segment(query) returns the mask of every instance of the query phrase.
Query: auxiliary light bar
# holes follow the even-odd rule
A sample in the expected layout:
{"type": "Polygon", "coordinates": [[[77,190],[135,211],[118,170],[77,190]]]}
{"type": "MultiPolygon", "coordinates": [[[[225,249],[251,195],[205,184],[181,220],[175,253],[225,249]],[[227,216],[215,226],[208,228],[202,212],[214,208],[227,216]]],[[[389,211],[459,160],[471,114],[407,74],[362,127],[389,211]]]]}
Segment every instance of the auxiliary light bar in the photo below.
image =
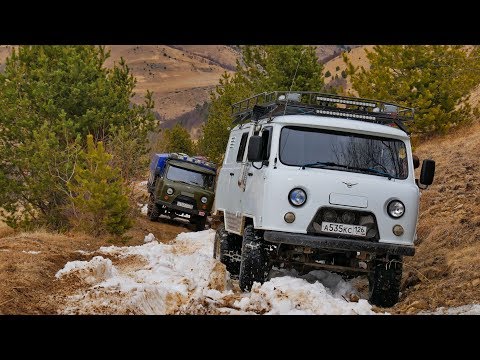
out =
{"type": "Polygon", "coordinates": [[[376,107],[376,104],[372,103],[362,102],[350,100],[346,100],[334,98],[320,97],[316,97],[317,102],[318,101],[322,101],[335,103],[339,103],[351,105],[365,106],[368,107],[376,107]]]}

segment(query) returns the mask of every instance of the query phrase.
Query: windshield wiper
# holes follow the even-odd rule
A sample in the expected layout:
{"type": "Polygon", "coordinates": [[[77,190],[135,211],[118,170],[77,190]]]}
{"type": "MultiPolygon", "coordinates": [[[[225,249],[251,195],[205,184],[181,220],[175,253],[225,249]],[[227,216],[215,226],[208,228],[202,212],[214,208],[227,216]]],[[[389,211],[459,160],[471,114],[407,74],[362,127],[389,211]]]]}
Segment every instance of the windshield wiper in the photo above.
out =
{"type": "Polygon", "coordinates": [[[347,168],[347,166],[338,164],[333,162],[317,162],[313,163],[308,163],[301,166],[301,170],[302,168],[303,170],[307,167],[325,167],[332,166],[343,167],[347,168]]]}
{"type": "Polygon", "coordinates": [[[362,168],[349,166],[332,162],[317,162],[313,163],[303,164],[300,168],[304,170],[307,167],[328,167],[332,166],[342,168],[354,170],[358,171],[362,171],[376,174],[387,177],[388,177],[390,181],[392,179],[392,175],[388,173],[384,172],[371,168],[362,168]]]}
{"type": "Polygon", "coordinates": [[[360,168],[362,169],[357,169],[361,171],[366,171],[368,172],[377,174],[383,176],[388,177],[389,181],[390,180],[392,179],[392,175],[388,173],[378,170],[377,170],[373,168],[360,168]]]}
{"type": "Polygon", "coordinates": [[[180,180],[172,180],[175,181],[188,185],[194,185],[192,183],[180,180]]]}

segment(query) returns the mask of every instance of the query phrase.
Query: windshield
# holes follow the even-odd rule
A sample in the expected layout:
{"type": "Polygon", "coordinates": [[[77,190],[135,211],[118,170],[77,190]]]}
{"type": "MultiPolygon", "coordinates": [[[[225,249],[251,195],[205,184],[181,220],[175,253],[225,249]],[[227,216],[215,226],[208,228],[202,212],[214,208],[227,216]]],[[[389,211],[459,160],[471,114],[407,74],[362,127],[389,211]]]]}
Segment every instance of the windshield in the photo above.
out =
{"type": "Polygon", "coordinates": [[[408,175],[406,148],[404,142],[399,140],[358,134],[299,127],[284,127],[281,132],[280,145],[280,160],[283,164],[293,166],[326,168],[340,171],[359,172],[379,176],[387,176],[391,178],[405,179],[408,175]]]}
{"type": "Polygon", "coordinates": [[[174,181],[178,181],[197,186],[203,187],[212,190],[214,185],[214,175],[206,174],[183,168],[178,167],[173,165],[169,165],[168,171],[166,175],[167,179],[174,181]]]}

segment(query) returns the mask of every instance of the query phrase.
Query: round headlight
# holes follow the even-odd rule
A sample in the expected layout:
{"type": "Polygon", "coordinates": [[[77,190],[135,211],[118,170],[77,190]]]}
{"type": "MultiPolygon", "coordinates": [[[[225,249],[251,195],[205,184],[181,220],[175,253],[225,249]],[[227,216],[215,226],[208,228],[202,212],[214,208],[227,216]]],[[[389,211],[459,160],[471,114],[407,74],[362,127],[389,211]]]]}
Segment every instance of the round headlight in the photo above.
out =
{"type": "Polygon", "coordinates": [[[404,215],[405,210],[405,206],[404,205],[401,201],[397,200],[394,200],[389,203],[387,208],[388,212],[389,215],[394,218],[399,218],[404,215]]]}
{"type": "Polygon", "coordinates": [[[291,190],[288,197],[290,202],[293,206],[299,206],[303,205],[306,201],[307,197],[305,191],[301,189],[297,188],[291,190]]]}
{"type": "Polygon", "coordinates": [[[208,198],[204,196],[201,198],[201,202],[205,204],[206,204],[208,199],[206,199],[208,198]]]}
{"type": "Polygon", "coordinates": [[[166,191],[166,192],[168,195],[172,195],[174,192],[173,188],[168,188],[166,191]]]}

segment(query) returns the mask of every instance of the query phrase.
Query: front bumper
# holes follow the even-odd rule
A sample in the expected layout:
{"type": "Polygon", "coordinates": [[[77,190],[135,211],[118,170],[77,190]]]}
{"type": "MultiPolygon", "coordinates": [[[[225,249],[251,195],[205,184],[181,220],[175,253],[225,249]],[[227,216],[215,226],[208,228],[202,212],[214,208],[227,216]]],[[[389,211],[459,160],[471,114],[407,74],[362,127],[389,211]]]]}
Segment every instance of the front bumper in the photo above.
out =
{"type": "Polygon", "coordinates": [[[415,253],[415,247],[411,246],[394,244],[374,242],[362,240],[350,239],[334,238],[323,236],[318,236],[305,234],[271,231],[264,231],[264,240],[274,243],[279,243],[323,249],[332,249],[350,251],[361,251],[382,254],[387,254],[407,256],[413,256],[415,253]]]}
{"type": "Polygon", "coordinates": [[[156,204],[160,206],[164,206],[169,209],[188,214],[202,216],[209,216],[210,212],[206,210],[202,210],[190,209],[176,205],[166,202],[157,199],[156,204]],[[205,215],[200,215],[199,212],[203,212],[204,214],[205,215]]]}

